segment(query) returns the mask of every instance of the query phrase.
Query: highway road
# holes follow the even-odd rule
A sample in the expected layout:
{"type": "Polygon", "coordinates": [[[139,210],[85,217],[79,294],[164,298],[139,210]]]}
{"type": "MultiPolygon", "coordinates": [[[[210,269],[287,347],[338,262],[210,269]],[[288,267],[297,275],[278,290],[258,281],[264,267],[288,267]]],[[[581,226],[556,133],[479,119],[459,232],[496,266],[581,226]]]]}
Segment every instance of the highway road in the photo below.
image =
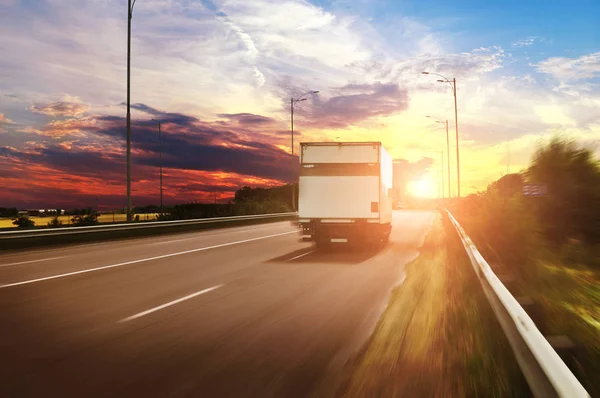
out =
{"type": "Polygon", "coordinates": [[[375,326],[393,287],[401,282],[406,264],[415,257],[435,216],[433,212],[403,210],[394,213],[394,225],[389,245],[377,252],[350,251],[343,245],[331,251],[316,250],[311,243],[300,242],[298,229],[286,222],[47,249],[0,254],[0,397],[287,397],[326,396],[331,394],[345,361],[360,348],[375,326]]]}

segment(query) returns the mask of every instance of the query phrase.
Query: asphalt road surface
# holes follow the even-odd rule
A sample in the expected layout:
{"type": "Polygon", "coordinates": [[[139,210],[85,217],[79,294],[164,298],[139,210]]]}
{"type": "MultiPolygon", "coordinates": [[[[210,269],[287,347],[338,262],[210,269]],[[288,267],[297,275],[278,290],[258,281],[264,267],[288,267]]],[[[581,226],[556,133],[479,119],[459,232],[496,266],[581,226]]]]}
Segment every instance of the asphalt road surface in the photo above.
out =
{"type": "Polygon", "coordinates": [[[378,252],[350,251],[342,244],[332,251],[315,250],[312,244],[300,241],[298,230],[288,222],[198,232],[5,254],[0,256],[0,397],[297,397],[330,395],[344,363],[364,343],[384,308],[390,292],[402,279],[405,265],[415,257],[434,218],[434,212],[408,211],[395,212],[390,244],[378,252]]]}

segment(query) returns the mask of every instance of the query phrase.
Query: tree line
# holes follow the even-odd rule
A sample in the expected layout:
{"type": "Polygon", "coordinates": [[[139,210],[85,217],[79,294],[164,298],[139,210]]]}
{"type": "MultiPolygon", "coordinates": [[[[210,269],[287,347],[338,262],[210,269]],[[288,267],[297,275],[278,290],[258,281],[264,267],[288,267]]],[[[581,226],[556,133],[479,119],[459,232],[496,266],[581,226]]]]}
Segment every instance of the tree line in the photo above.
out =
{"type": "MultiPolygon", "coordinates": [[[[233,199],[226,203],[204,203],[197,201],[169,206],[165,206],[161,215],[159,206],[153,205],[135,207],[133,211],[135,215],[134,221],[139,221],[139,214],[158,214],[155,220],[172,220],[219,217],[290,212],[292,208],[292,189],[298,190],[297,185],[286,184],[282,186],[267,188],[244,186],[236,191],[233,199]]],[[[95,225],[99,223],[98,219],[99,213],[91,207],[87,208],[74,209],[65,213],[71,217],[71,226],[82,226],[95,225]]],[[[8,217],[13,218],[13,224],[19,228],[32,228],[36,226],[35,222],[26,214],[20,214],[17,208],[0,208],[0,217],[8,217]]],[[[46,223],[48,227],[58,228],[65,225],[58,215],[52,215],[50,220],[46,223]]]]}

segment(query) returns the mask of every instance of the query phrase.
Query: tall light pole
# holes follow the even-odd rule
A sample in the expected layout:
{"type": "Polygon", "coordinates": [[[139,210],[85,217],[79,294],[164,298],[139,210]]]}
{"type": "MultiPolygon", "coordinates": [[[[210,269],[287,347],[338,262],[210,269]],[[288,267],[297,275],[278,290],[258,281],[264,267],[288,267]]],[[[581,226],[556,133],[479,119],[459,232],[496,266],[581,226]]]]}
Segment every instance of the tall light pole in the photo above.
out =
{"type": "Polygon", "coordinates": [[[127,221],[132,222],[131,205],[131,125],[130,102],[130,70],[131,48],[131,24],[133,8],[136,0],[128,0],[128,17],[127,15],[128,22],[127,45],[127,103],[126,126],[126,147],[127,191],[127,221]]]}
{"type": "Polygon", "coordinates": [[[459,198],[461,197],[460,190],[460,169],[459,146],[459,133],[458,129],[457,108],[457,100],[456,79],[454,78],[450,80],[441,74],[423,71],[422,74],[439,76],[443,78],[443,80],[436,80],[439,82],[445,83],[449,83],[453,89],[454,100],[455,114],[455,121],[456,141],[457,173],[457,197],[459,198]]]}
{"type": "Polygon", "coordinates": [[[448,120],[443,121],[439,119],[434,118],[430,116],[425,116],[428,118],[434,119],[436,123],[440,123],[445,124],[446,131],[447,145],[447,170],[448,192],[448,198],[451,198],[451,178],[450,157],[449,135],[448,124],[448,120]]]}
{"type": "Polygon", "coordinates": [[[152,120],[158,122],[158,126],[159,148],[160,154],[159,156],[160,162],[159,161],[160,166],[160,213],[162,216],[163,212],[163,172],[162,151],[162,141],[161,126],[161,122],[155,119],[152,120]]]}
{"type": "MultiPolygon", "coordinates": [[[[320,91],[309,91],[296,98],[292,97],[290,100],[291,124],[291,150],[293,166],[292,173],[296,165],[293,157],[294,155],[294,118],[293,120],[294,114],[294,105],[299,102],[307,100],[306,96],[310,94],[318,94],[320,91]]],[[[292,180],[292,206],[294,211],[296,211],[296,207],[295,188],[292,180]]]]}

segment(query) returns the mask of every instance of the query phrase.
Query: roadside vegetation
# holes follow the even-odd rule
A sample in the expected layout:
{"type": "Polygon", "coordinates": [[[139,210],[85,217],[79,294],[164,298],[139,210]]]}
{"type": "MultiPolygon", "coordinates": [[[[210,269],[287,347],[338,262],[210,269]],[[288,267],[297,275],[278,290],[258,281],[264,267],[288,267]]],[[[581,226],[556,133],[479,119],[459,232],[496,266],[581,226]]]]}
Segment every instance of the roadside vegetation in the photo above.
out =
{"type": "MultiPolygon", "coordinates": [[[[162,215],[159,207],[154,205],[135,207],[133,220],[137,222],[161,220],[174,220],[264,214],[292,212],[292,189],[297,190],[297,185],[287,185],[270,188],[253,188],[246,186],[236,191],[234,198],[227,203],[203,203],[197,202],[187,203],[171,206],[164,206],[162,215]]],[[[104,223],[126,222],[125,210],[120,208],[119,212],[102,214],[91,208],[74,209],[63,215],[58,215],[60,210],[48,217],[20,215],[17,208],[0,208],[0,228],[32,228],[36,226],[43,226],[49,228],[54,228],[70,226],[86,226],[104,223]]]]}
{"type": "Polygon", "coordinates": [[[23,215],[18,215],[12,222],[12,224],[18,228],[22,229],[31,228],[35,226],[35,222],[32,220],[27,216],[23,215]]]}
{"type": "Polygon", "coordinates": [[[281,213],[292,211],[292,189],[297,189],[297,185],[284,185],[284,186],[269,188],[253,188],[246,186],[236,191],[234,198],[228,203],[198,203],[198,202],[183,204],[165,208],[165,213],[158,219],[165,220],[204,218],[235,216],[260,214],[281,213]]]}
{"type": "Polygon", "coordinates": [[[530,395],[528,388],[505,337],[490,308],[458,237],[447,219],[443,221],[440,216],[436,221],[421,250],[420,256],[406,267],[407,278],[393,293],[387,308],[370,340],[362,352],[347,367],[348,375],[338,395],[344,397],[521,397],[530,395]]]}
{"type": "Polygon", "coordinates": [[[546,335],[567,335],[576,346],[574,361],[567,363],[592,396],[600,396],[600,292],[600,167],[591,150],[564,139],[555,138],[548,144],[539,148],[526,171],[520,174],[507,175],[489,186],[486,190],[452,205],[451,210],[498,274],[510,274],[515,280],[510,289],[531,297],[539,308],[539,325],[546,335]],[[526,197],[521,194],[523,184],[545,184],[548,193],[542,197],[526,197]]]}

